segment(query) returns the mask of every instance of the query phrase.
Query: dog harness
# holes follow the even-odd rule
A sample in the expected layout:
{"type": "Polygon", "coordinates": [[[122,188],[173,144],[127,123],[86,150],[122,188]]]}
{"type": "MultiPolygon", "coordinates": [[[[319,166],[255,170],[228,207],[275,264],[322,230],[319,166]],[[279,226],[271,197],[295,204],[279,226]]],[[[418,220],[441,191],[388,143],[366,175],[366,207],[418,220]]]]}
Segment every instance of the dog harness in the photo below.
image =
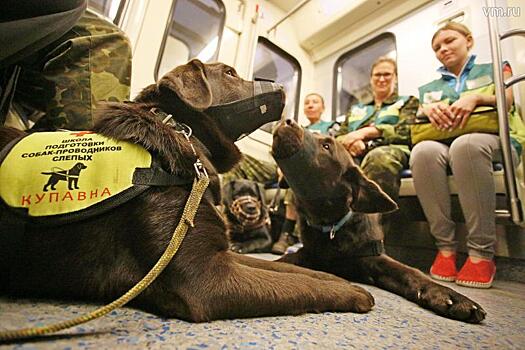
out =
{"type": "Polygon", "coordinates": [[[57,224],[79,220],[111,209],[135,197],[152,185],[170,185],[191,183],[191,181],[181,179],[164,171],[148,151],[139,145],[113,139],[88,131],[75,132],[74,131],[34,133],[14,141],[0,153],[0,198],[7,207],[23,218],[29,218],[33,222],[57,224]]]}

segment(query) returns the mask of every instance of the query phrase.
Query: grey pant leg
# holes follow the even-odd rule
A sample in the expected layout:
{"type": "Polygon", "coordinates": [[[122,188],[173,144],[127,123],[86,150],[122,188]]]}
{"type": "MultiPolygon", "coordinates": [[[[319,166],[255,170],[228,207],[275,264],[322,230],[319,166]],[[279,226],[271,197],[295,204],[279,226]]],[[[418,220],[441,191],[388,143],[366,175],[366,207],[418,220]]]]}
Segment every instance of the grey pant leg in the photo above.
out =
{"type": "Polygon", "coordinates": [[[450,191],[448,185],[447,172],[447,168],[449,161],[449,146],[435,141],[422,141],[413,148],[410,158],[410,166],[414,184],[417,195],[430,226],[431,233],[435,237],[437,249],[455,251],[457,243],[455,239],[455,223],[451,217],[451,210],[450,191]]]}
{"type": "MultiPolygon", "coordinates": [[[[450,164],[458,190],[458,194],[468,232],[467,245],[469,255],[484,258],[493,258],[496,240],[496,230],[495,217],[496,201],[492,162],[501,160],[501,150],[499,137],[495,135],[476,133],[459,136],[450,146],[450,164]]],[[[517,154],[513,149],[513,157],[516,162],[517,154]]]]}

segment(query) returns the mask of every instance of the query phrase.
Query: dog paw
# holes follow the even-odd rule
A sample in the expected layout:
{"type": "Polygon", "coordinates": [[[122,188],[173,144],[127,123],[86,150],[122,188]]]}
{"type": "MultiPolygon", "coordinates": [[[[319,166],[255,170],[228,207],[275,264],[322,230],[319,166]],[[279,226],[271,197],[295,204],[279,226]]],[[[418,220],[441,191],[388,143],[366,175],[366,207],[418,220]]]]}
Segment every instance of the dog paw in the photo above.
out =
{"type": "Polygon", "coordinates": [[[244,248],[240,245],[236,244],[231,244],[229,248],[232,251],[238,253],[243,253],[243,249],[241,248],[244,248]]]}
{"type": "Polygon", "coordinates": [[[419,289],[416,296],[417,301],[420,305],[428,308],[440,315],[453,319],[471,323],[479,323],[485,319],[487,313],[480,305],[463,295],[449,288],[436,284],[435,285],[419,289]]]}
{"type": "Polygon", "coordinates": [[[361,287],[355,285],[351,285],[352,290],[353,290],[351,302],[350,311],[360,313],[364,313],[368,312],[372,309],[375,304],[374,297],[368,291],[361,287]]]}

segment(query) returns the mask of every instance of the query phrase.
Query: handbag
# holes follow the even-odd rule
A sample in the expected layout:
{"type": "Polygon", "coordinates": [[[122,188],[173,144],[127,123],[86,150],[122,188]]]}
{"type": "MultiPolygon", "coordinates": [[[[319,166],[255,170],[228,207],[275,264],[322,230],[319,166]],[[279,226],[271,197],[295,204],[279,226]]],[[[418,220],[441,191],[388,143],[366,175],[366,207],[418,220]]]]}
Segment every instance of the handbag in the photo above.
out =
{"type": "Polygon", "coordinates": [[[465,126],[462,128],[457,127],[456,129],[450,131],[446,130],[439,130],[434,127],[427,116],[417,116],[414,121],[409,122],[411,131],[411,140],[413,145],[425,140],[448,141],[464,134],[475,133],[481,133],[498,134],[499,128],[497,111],[494,107],[486,106],[479,106],[471,114],[465,126]]]}

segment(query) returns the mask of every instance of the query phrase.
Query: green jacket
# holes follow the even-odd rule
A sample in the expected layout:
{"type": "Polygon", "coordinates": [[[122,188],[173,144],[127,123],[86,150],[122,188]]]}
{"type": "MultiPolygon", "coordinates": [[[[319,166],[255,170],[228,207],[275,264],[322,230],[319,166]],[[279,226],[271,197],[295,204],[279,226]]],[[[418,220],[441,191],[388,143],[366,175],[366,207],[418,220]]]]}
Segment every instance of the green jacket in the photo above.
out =
{"type": "Polygon", "coordinates": [[[410,134],[410,128],[406,122],[415,118],[419,103],[417,98],[413,96],[399,96],[396,94],[383,102],[382,106],[376,107],[373,100],[368,103],[359,103],[352,106],[341,126],[338,137],[367,126],[374,126],[383,132],[379,142],[386,145],[394,145],[409,154],[410,134]]]}
{"type": "MultiPolygon", "coordinates": [[[[422,86],[419,89],[420,100],[423,105],[442,101],[449,104],[453,103],[461,97],[471,94],[494,95],[495,93],[492,64],[473,64],[466,77],[464,87],[459,93],[443,78],[438,79],[422,86]]],[[[525,141],[525,125],[520,116],[518,111],[513,104],[509,112],[509,122],[510,136],[512,144],[518,153],[521,154],[525,141]]],[[[487,106],[477,106],[476,111],[486,109],[493,110],[487,106]]],[[[497,113],[493,111],[487,111],[487,113],[497,113]]]]}

